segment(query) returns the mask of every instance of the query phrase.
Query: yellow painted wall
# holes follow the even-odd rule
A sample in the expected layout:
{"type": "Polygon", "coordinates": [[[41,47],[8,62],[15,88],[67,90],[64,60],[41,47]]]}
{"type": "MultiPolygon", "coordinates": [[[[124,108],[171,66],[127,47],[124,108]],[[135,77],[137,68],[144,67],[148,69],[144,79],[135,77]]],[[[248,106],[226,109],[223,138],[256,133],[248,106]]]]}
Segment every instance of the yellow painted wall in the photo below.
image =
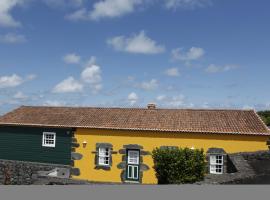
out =
{"type": "MultiPolygon", "coordinates": [[[[130,144],[137,144],[143,146],[145,151],[152,151],[155,147],[166,146],[171,146],[203,148],[206,153],[208,148],[214,147],[223,148],[227,153],[244,152],[249,152],[268,149],[266,142],[269,137],[267,136],[230,135],[220,134],[210,134],[178,133],[153,132],[145,131],[129,131],[111,130],[89,129],[77,129],[75,136],[80,144],[80,147],[76,149],[76,152],[83,154],[83,158],[79,161],[75,161],[75,167],[80,168],[81,176],[75,176],[72,178],[103,182],[121,182],[120,174],[122,170],[117,168],[117,164],[122,161],[122,155],[118,153],[112,155],[113,164],[111,170],[107,171],[99,169],[99,170],[94,169],[95,165],[95,154],[91,153],[92,151],[96,151],[96,143],[111,143],[113,146],[113,151],[118,151],[123,148],[123,145],[130,144]],[[86,148],[82,146],[83,141],[87,142],[86,148]]],[[[157,182],[153,168],[153,161],[151,155],[143,157],[143,162],[149,166],[151,169],[143,173],[143,183],[148,184],[157,183],[157,182]]]]}

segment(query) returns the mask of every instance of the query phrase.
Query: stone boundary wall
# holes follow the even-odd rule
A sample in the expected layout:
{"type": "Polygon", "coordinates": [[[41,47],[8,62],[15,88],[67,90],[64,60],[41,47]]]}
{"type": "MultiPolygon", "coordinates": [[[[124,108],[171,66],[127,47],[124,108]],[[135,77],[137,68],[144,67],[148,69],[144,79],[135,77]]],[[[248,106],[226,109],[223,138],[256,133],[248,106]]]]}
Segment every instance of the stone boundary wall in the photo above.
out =
{"type": "MultiPolygon", "coordinates": [[[[70,178],[72,174],[72,166],[52,164],[20,161],[4,160],[0,159],[0,185],[50,185],[55,184],[59,185],[86,184],[95,184],[87,181],[81,180],[75,180],[70,178]]],[[[259,151],[257,152],[248,152],[240,153],[228,154],[228,159],[234,169],[232,170],[227,170],[232,173],[225,173],[220,175],[210,174],[206,174],[204,181],[198,182],[195,184],[270,184],[270,151],[259,151]]],[[[95,183],[98,184],[109,184],[107,183],[95,183]]]]}
{"type": "Polygon", "coordinates": [[[228,171],[231,171],[231,173],[225,173],[220,175],[210,174],[206,174],[204,181],[198,182],[196,184],[253,184],[261,184],[270,183],[270,151],[258,151],[256,152],[245,152],[230,154],[227,155],[230,162],[232,166],[230,166],[228,171]],[[232,167],[235,169],[230,169],[232,167]]]}
{"type": "Polygon", "coordinates": [[[20,161],[4,160],[0,159],[0,185],[28,185],[32,184],[40,178],[46,176],[44,172],[51,172],[56,169],[61,169],[67,171],[69,171],[70,166],[42,163],[20,161]]]}

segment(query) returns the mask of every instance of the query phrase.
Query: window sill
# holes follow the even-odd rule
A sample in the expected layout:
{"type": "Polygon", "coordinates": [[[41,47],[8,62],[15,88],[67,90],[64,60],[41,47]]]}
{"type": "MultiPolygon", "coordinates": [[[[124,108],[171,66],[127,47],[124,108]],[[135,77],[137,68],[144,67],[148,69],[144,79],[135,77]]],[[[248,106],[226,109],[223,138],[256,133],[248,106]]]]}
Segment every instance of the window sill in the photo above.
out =
{"type": "Polygon", "coordinates": [[[107,171],[111,170],[111,166],[108,166],[99,165],[95,166],[95,169],[99,170],[100,169],[107,170],[107,171]]]}
{"type": "Polygon", "coordinates": [[[140,182],[138,181],[125,180],[124,183],[131,183],[136,184],[140,184],[140,182]]]}

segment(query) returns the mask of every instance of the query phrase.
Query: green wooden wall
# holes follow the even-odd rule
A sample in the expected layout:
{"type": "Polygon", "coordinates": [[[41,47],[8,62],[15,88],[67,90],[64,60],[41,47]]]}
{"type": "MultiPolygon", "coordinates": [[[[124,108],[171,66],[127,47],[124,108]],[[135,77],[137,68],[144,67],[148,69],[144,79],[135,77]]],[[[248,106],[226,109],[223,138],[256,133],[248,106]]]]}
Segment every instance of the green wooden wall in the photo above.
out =
{"type": "Polygon", "coordinates": [[[15,160],[25,161],[38,162],[69,165],[71,158],[71,129],[62,129],[46,128],[24,127],[0,127],[0,159],[15,160]],[[42,147],[42,138],[43,132],[56,132],[56,144],[55,148],[47,147],[42,147]]]}

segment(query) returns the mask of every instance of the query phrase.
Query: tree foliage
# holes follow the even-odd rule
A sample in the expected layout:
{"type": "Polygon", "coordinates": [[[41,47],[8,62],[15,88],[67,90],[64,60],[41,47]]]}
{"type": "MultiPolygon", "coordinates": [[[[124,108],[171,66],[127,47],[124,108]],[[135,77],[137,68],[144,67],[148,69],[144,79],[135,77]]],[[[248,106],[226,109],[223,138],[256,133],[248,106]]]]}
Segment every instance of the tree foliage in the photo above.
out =
{"type": "Polygon", "coordinates": [[[159,184],[174,184],[193,183],[197,181],[203,180],[205,172],[206,167],[205,156],[202,149],[198,151],[198,149],[194,150],[187,148],[181,149],[183,148],[157,148],[153,150],[152,154],[154,162],[154,167],[159,184]]]}
{"type": "Polygon", "coordinates": [[[267,126],[270,126],[270,111],[259,111],[258,114],[260,116],[267,126]]]}

